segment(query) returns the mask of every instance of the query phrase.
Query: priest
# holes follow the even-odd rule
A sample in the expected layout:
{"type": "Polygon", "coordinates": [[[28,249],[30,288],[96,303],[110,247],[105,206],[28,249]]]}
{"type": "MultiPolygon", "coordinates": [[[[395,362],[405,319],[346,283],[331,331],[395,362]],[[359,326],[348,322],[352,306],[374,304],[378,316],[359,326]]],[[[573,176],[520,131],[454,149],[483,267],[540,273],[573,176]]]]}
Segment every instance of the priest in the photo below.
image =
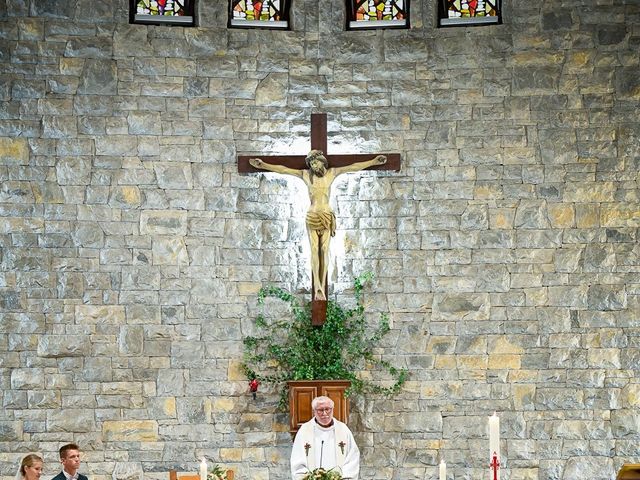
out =
{"type": "Polygon", "coordinates": [[[296,435],[290,459],[292,480],[300,480],[308,473],[318,468],[322,468],[327,471],[333,469],[339,471],[344,479],[358,480],[359,472],[360,453],[352,433],[345,424],[333,418],[334,401],[325,396],[320,396],[312,399],[313,418],[301,426],[296,435]]]}

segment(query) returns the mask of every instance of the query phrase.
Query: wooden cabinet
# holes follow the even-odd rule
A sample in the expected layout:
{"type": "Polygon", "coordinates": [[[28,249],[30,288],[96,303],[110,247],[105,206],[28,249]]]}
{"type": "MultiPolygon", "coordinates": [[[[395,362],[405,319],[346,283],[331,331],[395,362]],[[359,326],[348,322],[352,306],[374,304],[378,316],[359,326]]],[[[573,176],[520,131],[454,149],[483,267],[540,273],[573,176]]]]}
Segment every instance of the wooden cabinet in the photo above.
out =
{"type": "Polygon", "coordinates": [[[313,417],[311,402],[316,396],[326,396],[330,398],[335,402],[333,415],[337,420],[347,423],[349,414],[349,400],[344,394],[346,390],[350,385],[350,381],[336,380],[304,380],[300,381],[287,381],[289,389],[290,425],[290,433],[294,436],[302,424],[309,420],[313,417]]]}

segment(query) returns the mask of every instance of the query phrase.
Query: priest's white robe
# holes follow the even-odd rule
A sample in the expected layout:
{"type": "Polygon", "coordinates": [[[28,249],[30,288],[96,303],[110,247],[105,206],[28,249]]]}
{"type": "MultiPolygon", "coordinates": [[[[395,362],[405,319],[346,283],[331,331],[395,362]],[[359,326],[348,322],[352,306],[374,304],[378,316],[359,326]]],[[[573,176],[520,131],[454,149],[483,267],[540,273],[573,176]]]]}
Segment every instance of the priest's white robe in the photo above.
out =
{"type": "Polygon", "coordinates": [[[313,418],[301,426],[295,437],[291,457],[291,472],[292,480],[299,480],[307,473],[313,469],[321,467],[327,470],[338,467],[344,479],[358,480],[360,453],[352,433],[346,425],[334,418],[331,427],[322,427],[313,418]]]}

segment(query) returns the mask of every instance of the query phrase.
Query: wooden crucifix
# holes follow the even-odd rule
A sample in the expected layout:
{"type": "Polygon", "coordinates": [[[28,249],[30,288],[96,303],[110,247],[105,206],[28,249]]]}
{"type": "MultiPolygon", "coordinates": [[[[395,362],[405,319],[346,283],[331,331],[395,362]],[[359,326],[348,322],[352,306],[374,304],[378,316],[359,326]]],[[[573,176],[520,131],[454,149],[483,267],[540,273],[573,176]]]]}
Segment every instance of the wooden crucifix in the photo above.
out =
{"type": "Polygon", "coordinates": [[[323,325],[326,318],[328,288],[327,281],[328,274],[330,237],[334,235],[336,226],[335,216],[329,204],[329,198],[331,183],[339,174],[369,169],[400,170],[400,154],[396,153],[375,155],[361,154],[351,154],[325,155],[327,144],[327,114],[311,114],[311,152],[307,155],[289,155],[267,156],[261,157],[238,155],[238,172],[249,173],[268,171],[295,176],[303,180],[309,191],[311,205],[306,217],[306,223],[311,249],[312,285],[312,325],[323,325]]]}

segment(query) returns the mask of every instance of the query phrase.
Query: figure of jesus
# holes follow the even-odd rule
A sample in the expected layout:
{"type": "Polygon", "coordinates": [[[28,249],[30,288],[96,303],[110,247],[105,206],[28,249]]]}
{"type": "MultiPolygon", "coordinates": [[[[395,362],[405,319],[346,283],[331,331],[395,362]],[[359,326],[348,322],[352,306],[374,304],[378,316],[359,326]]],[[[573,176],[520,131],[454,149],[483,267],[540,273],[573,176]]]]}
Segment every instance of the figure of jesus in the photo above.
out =
{"type": "Polygon", "coordinates": [[[380,154],[371,160],[354,163],[346,166],[330,168],[327,160],[320,150],[311,150],[305,159],[308,169],[296,169],[268,163],[258,158],[250,159],[249,163],[255,168],[294,176],[302,179],[308,189],[310,201],[310,206],[306,216],[306,224],[311,250],[311,259],[313,287],[312,298],[316,300],[326,300],[325,292],[329,260],[329,254],[330,238],[335,235],[336,223],[336,218],[329,202],[331,184],[337,176],[343,173],[356,172],[377,165],[385,164],[387,160],[386,156],[380,154]]]}

